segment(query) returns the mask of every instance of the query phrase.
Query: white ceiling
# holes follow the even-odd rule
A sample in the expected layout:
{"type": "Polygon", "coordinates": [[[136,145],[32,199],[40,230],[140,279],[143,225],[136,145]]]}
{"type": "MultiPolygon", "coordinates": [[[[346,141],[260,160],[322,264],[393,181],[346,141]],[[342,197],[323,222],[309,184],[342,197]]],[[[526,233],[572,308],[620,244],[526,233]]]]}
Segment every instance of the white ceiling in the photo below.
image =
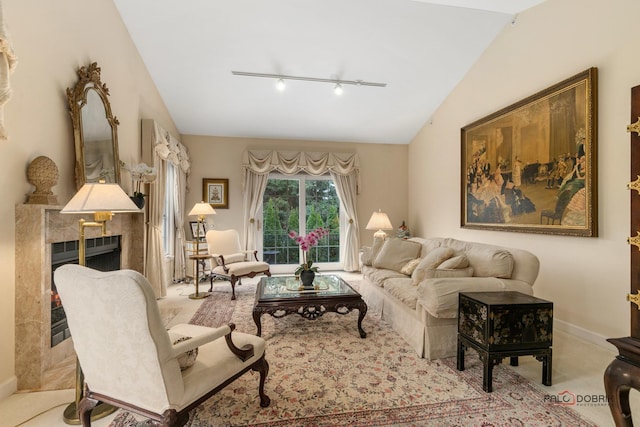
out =
{"type": "Polygon", "coordinates": [[[521,11],[545,0],[154,0],[114,0],[117,7],[178,129],[181,134],[404,144],[408,144],[495,37],[521,11]],[[344,95],[336,96],[330,83],[288,81],[284,92],[275,91],[275,80],[231,75],[233,71],[387,83],[386,88],[344,85],[344,95]]]}

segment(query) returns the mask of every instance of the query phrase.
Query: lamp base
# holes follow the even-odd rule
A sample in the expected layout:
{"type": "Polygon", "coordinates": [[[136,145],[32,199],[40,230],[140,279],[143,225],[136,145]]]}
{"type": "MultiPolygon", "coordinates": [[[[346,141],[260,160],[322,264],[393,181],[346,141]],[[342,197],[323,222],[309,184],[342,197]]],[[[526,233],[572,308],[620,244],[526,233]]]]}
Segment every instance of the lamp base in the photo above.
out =
{"type": "Polygon", "coordinates": [[[383,240],[387,238],[387,234],[382,230],[378,230],[378,231],[374,233],[374,239],[377,238],[378,238],[383,240]]]}
{"type": "MultiPolygon", "coordinates": [[[[91,412],[91,421],[99,420],[115,412],[118,408],[108,404],[101,402],[99,402],[91,412]]],[[[65,409],[63,415],[63,419],[66,424],[75,425],[80,425],[81,422],[76,404],[76,402],[71,402],[65,409]]]]}
{"type": "Polygon", "coordinates": [[[190,299],[203,299],[210,296],[210,293],[208,292],[199,292],[191,294],[189,296],[190,299]]]}

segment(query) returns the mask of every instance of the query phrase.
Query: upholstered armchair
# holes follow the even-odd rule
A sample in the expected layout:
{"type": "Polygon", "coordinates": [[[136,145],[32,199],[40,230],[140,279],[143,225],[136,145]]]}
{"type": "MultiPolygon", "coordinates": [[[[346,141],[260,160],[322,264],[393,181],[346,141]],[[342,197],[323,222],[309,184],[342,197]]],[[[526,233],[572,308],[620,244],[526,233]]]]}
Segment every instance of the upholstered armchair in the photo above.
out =
{"type": "Polygon", "coordinates": [[[271,275],[268,263],[259,261],[257,257],[257,250],[249,251],[242,250],[238,232],[232,228],[228,230],[209,230],[206,234],[208,249],[209,254],[213,256],[213,261],[217,264],[212,270],[210,278],[211,282],[210,293],[212,290],[214,280],[219,279],[230,281],[232,289],[232,300],[236,300],[235,289],[235,285],[237,281],[240,285],[242,277],[254,277],[259,274],[271,275]]]}
{"type": "Polygon", "coordinates": [[[216,329],[191,324],[175,325],[168,332],[162,322],[155,296],[146,278],[137,272],[130,270],[102,272],[78,265],[67,264],[60,267],[54,272],[54,281],[63,303],[77,356],[85,378],[84,394],[79,403],[79,415],[83,426],[90,426],[91,412],[99,401],[137,413],[157,421],[163,426],[183,426],[188,419],[188,412],[196,407],[249,370],[257,371],[260,375],[259,384],[260,406],[267,407],[271,401],[264,391],[264,385],[269,367],[264,354],[266,341],[253,335],[235,332],[233,323],[216,329]]]}

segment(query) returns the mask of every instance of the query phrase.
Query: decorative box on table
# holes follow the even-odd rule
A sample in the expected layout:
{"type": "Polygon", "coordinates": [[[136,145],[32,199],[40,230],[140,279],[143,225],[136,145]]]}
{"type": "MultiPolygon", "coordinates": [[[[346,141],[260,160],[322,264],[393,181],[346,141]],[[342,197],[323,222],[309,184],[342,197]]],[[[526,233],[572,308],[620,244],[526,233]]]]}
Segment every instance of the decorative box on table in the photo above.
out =
{"type": "Polygon", "coordinates": [[[483,389],[488,392],[492,392],[492,367],[501,362],[504,357],[511,357],[511,366],[517,366],[519,356],[532,355],[543,364],[542,384],[551,385],[553,306],[552,302],[518,292],[507,291],[503,292],[465,292],[459,294],[457,370],[464,370],[464,353],[466,348],[470,347],[477,351],[484,364],[483,389]]]}

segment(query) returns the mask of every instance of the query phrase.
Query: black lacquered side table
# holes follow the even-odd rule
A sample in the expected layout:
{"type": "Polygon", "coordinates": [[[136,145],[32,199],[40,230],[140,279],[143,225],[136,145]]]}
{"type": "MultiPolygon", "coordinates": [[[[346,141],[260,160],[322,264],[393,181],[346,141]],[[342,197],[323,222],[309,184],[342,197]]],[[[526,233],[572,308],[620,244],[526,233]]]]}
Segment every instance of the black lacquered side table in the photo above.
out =
{"type": "Polygon", "coordinates": [[[511,366],[518,366],[518,356],[532,355],[542,363],[542,383],[550,386],[552,382],[552,350],[553,306],[552,302],[518,292],[508,291],[497,292],[463,292],[459,293],[457,370],[464,370],[465,349],[472,348],[477,352],[484,365],[483,374],[483,391],[492,392],[492,375],[493,367],[501,362],[503,358],[510,357],[511,366]]]}

